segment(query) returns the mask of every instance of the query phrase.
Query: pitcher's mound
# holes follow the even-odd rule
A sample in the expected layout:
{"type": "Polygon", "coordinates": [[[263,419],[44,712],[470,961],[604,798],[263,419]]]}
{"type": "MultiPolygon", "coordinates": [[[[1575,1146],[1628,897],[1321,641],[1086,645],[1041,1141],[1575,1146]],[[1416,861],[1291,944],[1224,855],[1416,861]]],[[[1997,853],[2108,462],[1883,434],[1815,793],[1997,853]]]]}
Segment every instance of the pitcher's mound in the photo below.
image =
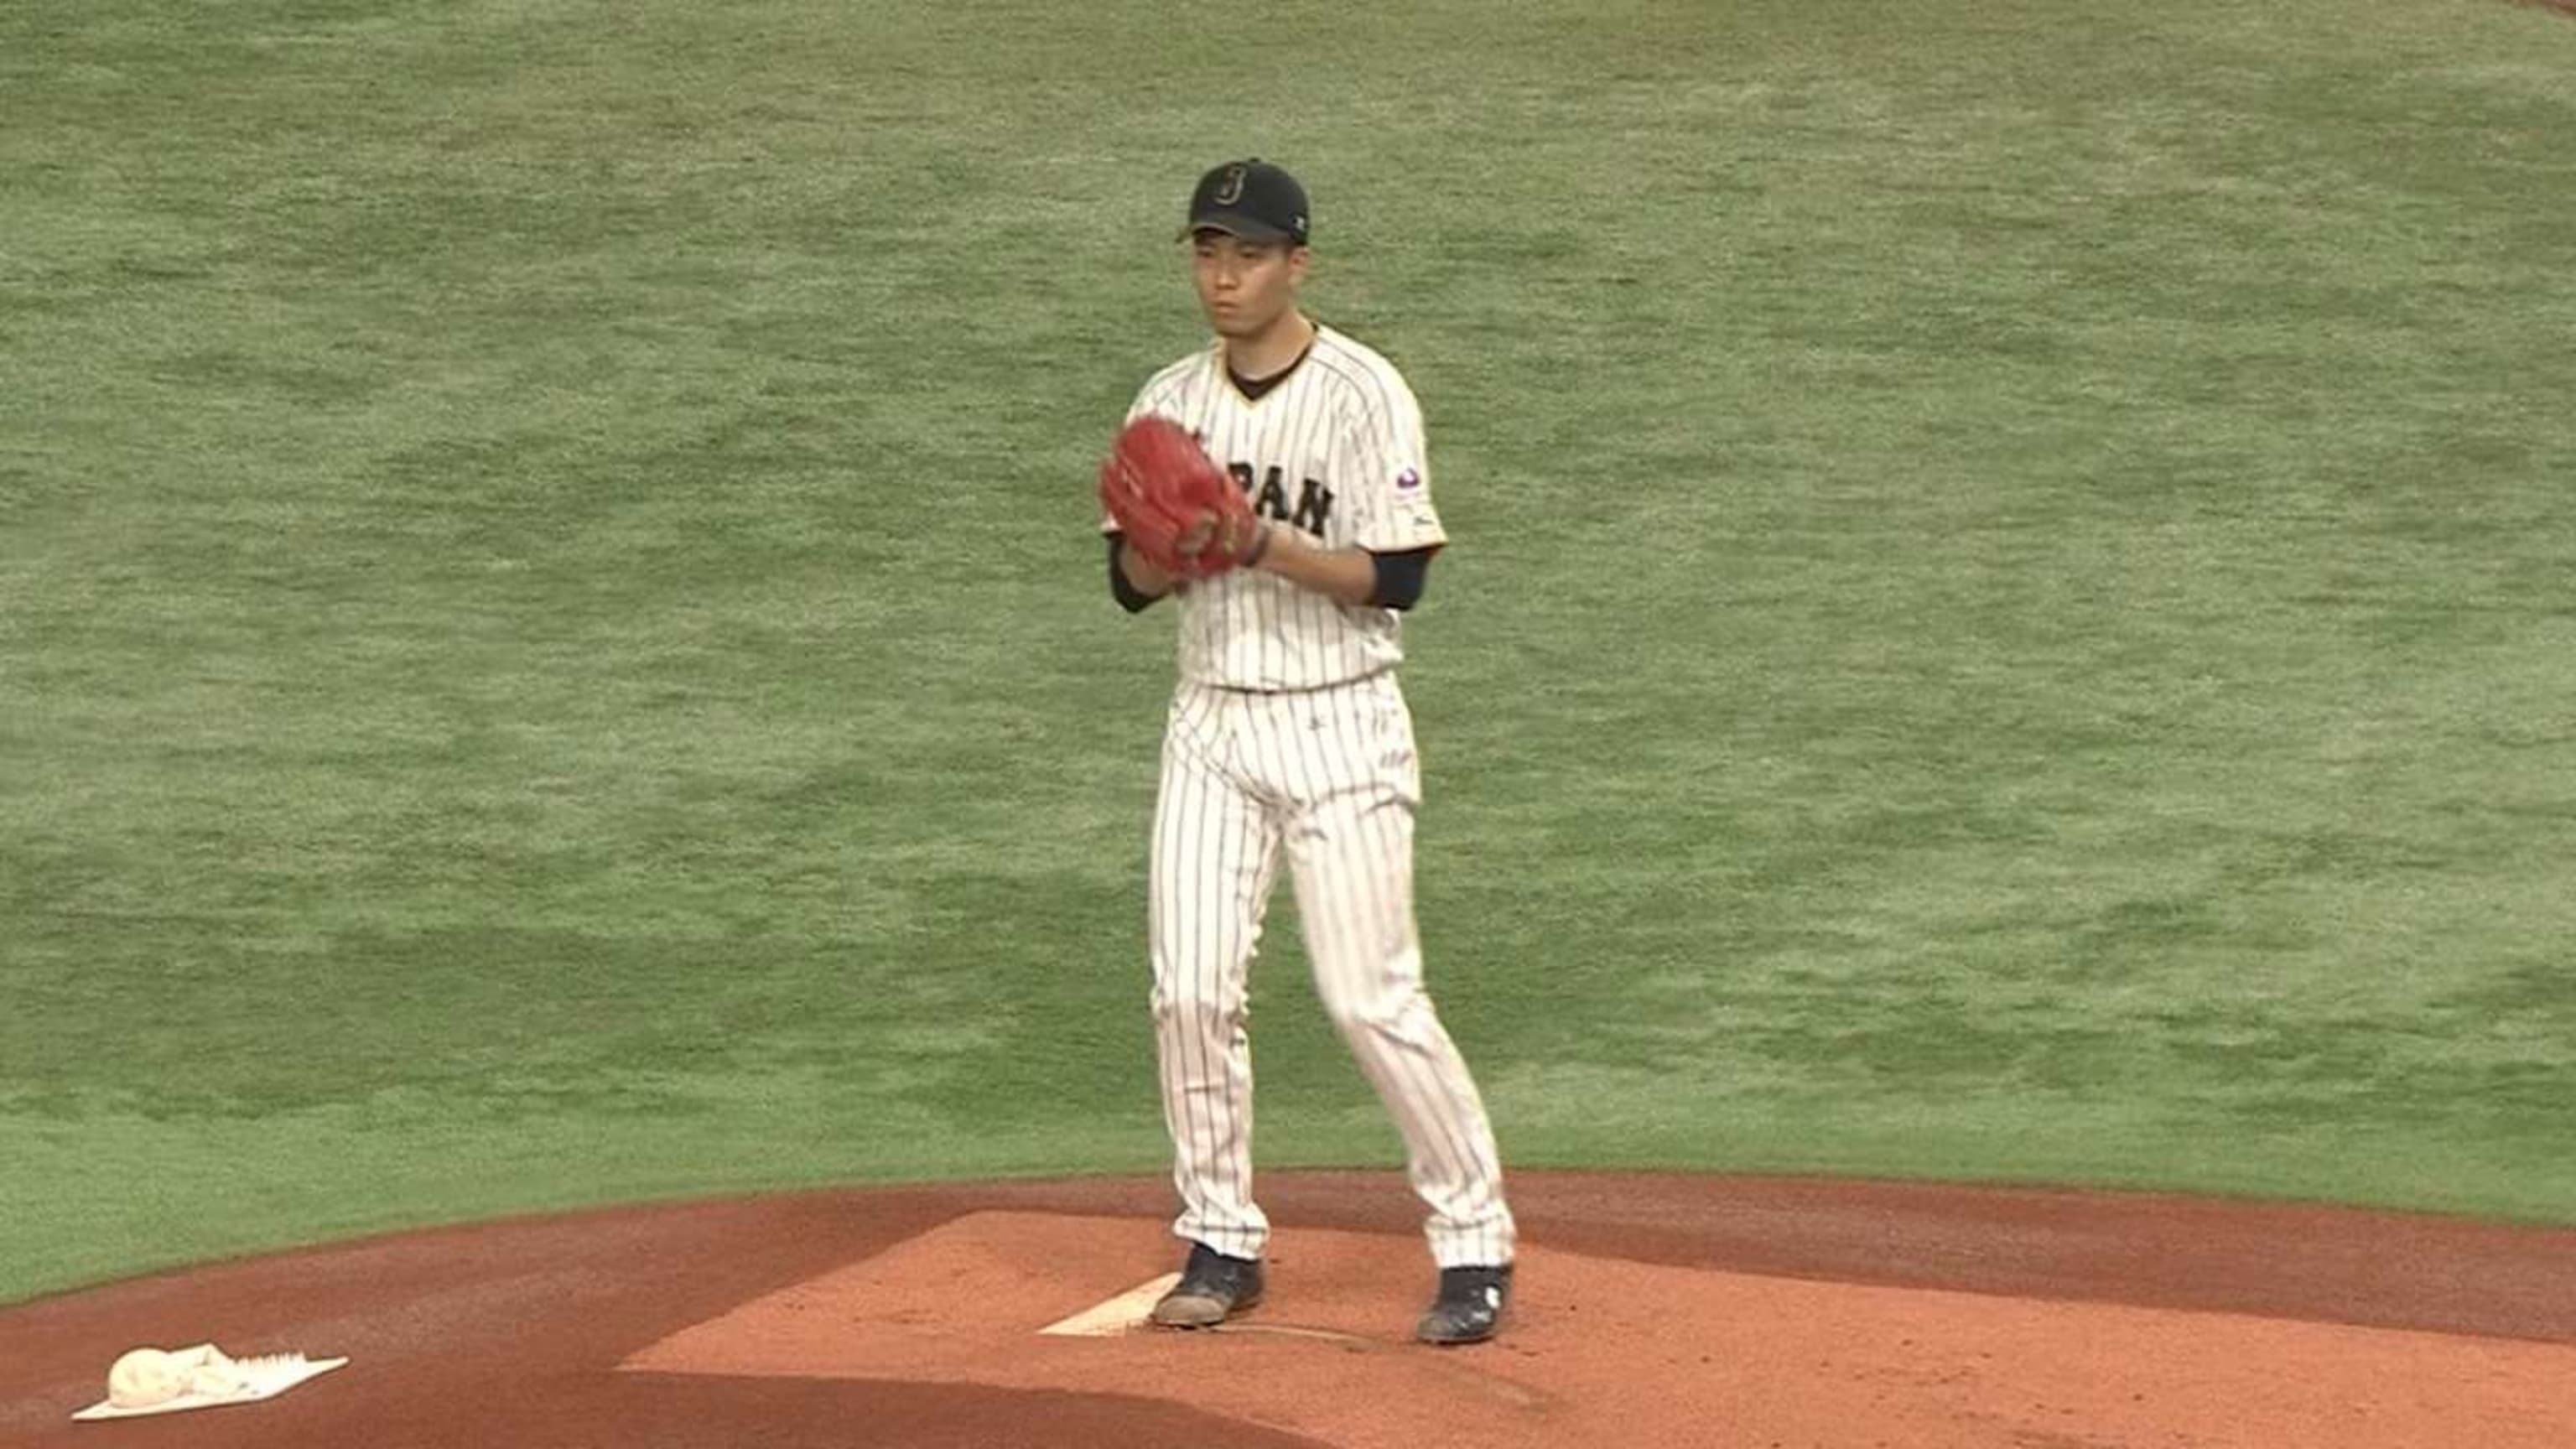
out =
{"type": "Polygon", "coordinates": [[[73,1424],[120,1353],[138,1343],[219,1342],[235,1352],[346,1355],[348,1366],[278,1399],[181,1416],[189,1448],[690,1449],[743,1445],[893,1449],[1310,1449],[1735,1446],[1751,1449],[2251,1449],[2562,1449],[2576,1442],[2576,1233],[2415,1215],[2143,1196],[1804,1180],[1520,1173],[1513,1194],[1524,1232],[1514,1317],[1494,1344],[1435,1351],[1409,1337],[1434,1280],[1414,1201],[1394,1174],[1279,1174],[1263,1185],[1275,1223],[1267,1303],[1215,1333],[1153,1331],[1135,1322],[1179,1257],[1166,1183],[1124,1180],[820,1192],[622,1209],[410,1233],[119,1283],[0,1311],[0,1443],[96,1447],[154,1424],[73,1424]]]}
{"type": "Polygon", "coordinates": [[[1536,1246],[1521,1256],[1516,1314],[1506,1337],[1487,1347],[1441,1353],[1410,1342],[1432,1272],[1418,1239],[1323,1230],[1281,1235],[1266,1304],[1214,1334],[1175,1334],[1142,1323],[1147,1285],[1174,1255],[1173,1242],[1155,1220],[994,1211],[968,1214],[879,1255],[771,1293],[663,1340],[628,1361],[628,1369],[721,1375],[904,1380],[1174,1398],[1346,1449],[1408,1449],[1448,1443],[1518,1449],[1555,1445],[2055,1445],[2250,1444],[2275,1449],[2350,1449],[2363,1444],[2559,1445],[2576,1416],[2576,1349],[2342,1325],[1819,1282],[1636,1263],[1536,1246]]]}

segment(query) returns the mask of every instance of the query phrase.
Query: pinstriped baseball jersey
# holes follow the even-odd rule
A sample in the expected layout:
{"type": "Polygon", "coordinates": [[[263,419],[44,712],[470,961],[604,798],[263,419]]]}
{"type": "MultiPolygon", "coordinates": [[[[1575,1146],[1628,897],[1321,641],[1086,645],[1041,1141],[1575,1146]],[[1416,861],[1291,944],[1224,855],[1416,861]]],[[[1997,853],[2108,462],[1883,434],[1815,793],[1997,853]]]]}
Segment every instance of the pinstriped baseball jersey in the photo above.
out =
{"type": "MultiPolygon", "coordinates": [[[[1382,553],[1426,548],[1447,542],[1432,501],[1422,415],[1411,388],[1383,355],[1327,327],[1318,327],[1311,348],[1286,376],[1255,399],[1236,386],[1226,370],[1221,345],[1212,345],[1161,370],[1142,388],[1128,416],[1167,416],[1196,434],[1211,457],[1245,489],[1256,515],[1291,523],[1328,548],[1356,547],[1382,553]]],[[[1262,690],[1308,689],[1344,683],[1384,672],[1402,659],[1400,614],[1391,608],[1343,604],[1264,572],[1242,570],[1192,584],[1179,596],[1179,672],[1185,681],[1217,687],[1262,690]]]]}

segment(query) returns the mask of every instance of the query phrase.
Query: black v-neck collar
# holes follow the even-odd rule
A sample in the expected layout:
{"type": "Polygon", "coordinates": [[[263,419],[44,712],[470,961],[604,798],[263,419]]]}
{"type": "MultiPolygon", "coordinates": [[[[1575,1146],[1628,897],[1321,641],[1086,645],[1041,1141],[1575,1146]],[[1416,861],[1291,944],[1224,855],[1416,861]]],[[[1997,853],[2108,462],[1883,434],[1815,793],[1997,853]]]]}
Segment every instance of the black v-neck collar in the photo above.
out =
{"type": "Polygon", "coordinates": [[[1311,354],[1321,331],[1319,326],[1304,347],[1291,363],[1269,376],[1258,379],[1250,379],[1235,371],[1228,362],[1223,367],[1229,382],[1246,401],[1257,402],[1293,376],[1311,354]]]}

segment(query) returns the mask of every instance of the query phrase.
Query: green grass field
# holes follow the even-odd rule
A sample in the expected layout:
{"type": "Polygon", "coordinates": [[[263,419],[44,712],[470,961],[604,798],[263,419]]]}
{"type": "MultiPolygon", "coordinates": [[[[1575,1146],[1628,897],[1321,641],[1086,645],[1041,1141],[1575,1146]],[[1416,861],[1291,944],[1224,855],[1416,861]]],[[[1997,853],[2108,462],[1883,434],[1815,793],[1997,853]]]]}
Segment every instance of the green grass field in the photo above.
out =
{"type": "MultiPolygon", "coordinates": [[[[1550,0],[1189,12],[1141,3],[14,1],[0,23],[0,1301],[148,1267],[433,1219],[798,1183],[1159,1169],[1140,888],[1171,621],[1110,604],[1092,531],[1091,466],[1141,378],[1201,338],[1171,230],[1200,168],[1248,152],[1294,167],[1317,194],[1316,311],[1396,357],[1426,402],[1452,548],[1408,637],[1428,783],[1421,889],[1434,992],[1484,1082],[1511,1162],[2102,1182],[2576,1220],[2576,421],[2576,23],[2486,0],[2198,0],[2113,10],[2061,0],[1550,0]]],[[[1314,1005],[1289,929],[1255,976],[1264,1164],[1392,1164],[1396,1141],[1314,1005]]]]}

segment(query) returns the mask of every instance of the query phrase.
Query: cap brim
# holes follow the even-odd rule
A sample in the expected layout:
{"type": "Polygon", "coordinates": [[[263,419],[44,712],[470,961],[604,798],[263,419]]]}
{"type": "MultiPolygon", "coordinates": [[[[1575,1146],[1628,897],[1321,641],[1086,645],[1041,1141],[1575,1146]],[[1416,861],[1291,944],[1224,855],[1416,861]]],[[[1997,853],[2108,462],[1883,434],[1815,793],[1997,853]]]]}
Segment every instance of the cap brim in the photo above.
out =
{"type": "Polygon", "coordinates": [[[1203,231],[1216,231],[1254,242],[1297,242],[1294,234],[1269,222],[1236,212],[1212,212],[1191,218],[1178,239],[1186,240],[1203,231]]]}

